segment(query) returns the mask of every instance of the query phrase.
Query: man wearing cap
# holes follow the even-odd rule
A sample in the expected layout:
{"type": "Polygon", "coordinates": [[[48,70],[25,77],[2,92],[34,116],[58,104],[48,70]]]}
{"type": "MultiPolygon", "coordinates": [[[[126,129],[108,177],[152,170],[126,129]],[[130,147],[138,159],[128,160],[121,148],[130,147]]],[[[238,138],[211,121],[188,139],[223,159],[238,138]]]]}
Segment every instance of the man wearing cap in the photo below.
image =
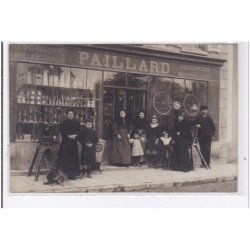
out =
{"type": "MultiPolygon", "coordinates": [[[[200,147],[201,152],[208,166],[210,166],[210,160],[211,146],[212,136],[214,135],[215,131],[215,126],[211,116],[208,115],[208,107],[204,105],[203,104],[200,108],[201,114],[196,118],[194,122],[192,122],[192,125],[196,125],[199,129],[198,135],[200,147]]],[[[201,167],[205,167],[205,164],[202,160],[202,164],[201,167]]]]}

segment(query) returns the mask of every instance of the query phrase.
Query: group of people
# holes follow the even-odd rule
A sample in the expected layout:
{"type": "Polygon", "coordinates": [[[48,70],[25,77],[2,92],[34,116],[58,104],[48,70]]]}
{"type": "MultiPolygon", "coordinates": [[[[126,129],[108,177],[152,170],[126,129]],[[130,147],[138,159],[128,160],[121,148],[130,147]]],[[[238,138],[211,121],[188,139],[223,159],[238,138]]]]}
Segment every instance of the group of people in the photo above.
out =
{"type": "MultiPolygon", "coordinates": [[[[158,123],[158,119],[154,114],[148,122],[145,110],[140,110],[136,118],[133,122],[127,117],[125,110],[120,110],[118,117],[114,120],[112,129],[113,133],[112,164],[120,166],[130,166],[131,162],[135,166],[140,166],[146,164],[150,167],[168,169],[187,172],[191,170],[193,165],[192,161],[191,148],[193,139],[190,130],[190,126],[196,126],[200,129],[198,135],[201,151],[207,164],[210,165],[211,140],[215,132],[215,128],[213,120],[208,114],[208,108],[205,106],[201,106],[201,114],[193,122],[188,122],[183,111],[179,110],[177,116],[177,120],[174,124],[172,131],[169,130],[167,124],[163,127],[158,123]]],[[[57,170],[64,174],[65,178],[72,179],[85,176],[91,178],[91,170],[96,166],[96,146],[99,140],[96,132],[93,128],[93,124],[91,120],[85,121],[85,126],[81,129],[78,121],[74,120],[74,110],[68,110],[66,119],[59,124],[59,132],[62,138],[58,154],[57,170]],[[81,155],[79,158],[78,142],[82,145],[81,155]]],[[[205,163],[203,161],[201,167],[204,167],[205,163]]]]}
{"type": "MultiPolygon", "coordinates": [[[[118,117],[113,124],[113,139],[112,160],[113,164],[121,166],[129,166],[131,163],[135,166],[140,166],[145,163],[150,167],[176,170],[186,172],[191,171],[193,167],[191,148],[193,137],[190,130],[190,126],[195,126],[199,128],[198,137],[199,139],[201,152],[207,164],[210,165],[210,156],[212,136],[215,134],[215,126],[213,120],[208,114],[208,108],[203,105],[199,108],[201,109],[201,114],[191,122],[186,119],[183,111],[179,110],[177,113],[177,120],[174,124],[172,131],[169,130],[166,123],[164,127],[159,125],[157,117],[153,115],[149,122],[146,118],[146,114],[144,110],[140,110],[136,119],[132,123],[126,116],[126,110],[120,110],[118,117]]],[[[205,162],[202,161],[201,167],[205,167],[205,162]]]]}

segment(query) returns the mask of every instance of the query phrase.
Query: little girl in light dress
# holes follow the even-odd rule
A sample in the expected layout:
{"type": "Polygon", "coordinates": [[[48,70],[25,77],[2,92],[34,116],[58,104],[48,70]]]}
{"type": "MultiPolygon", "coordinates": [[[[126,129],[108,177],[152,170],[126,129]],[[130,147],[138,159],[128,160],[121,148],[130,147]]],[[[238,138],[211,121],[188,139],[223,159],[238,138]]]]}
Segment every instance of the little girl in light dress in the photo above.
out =
{"type": "Polygon", "coordinates": [[[144,143],[144,138],[140,136],[139,132],[135,131],[133,135],[133,138],[129,139],[129,143],[133,144],[132,145],[132,160],[133,166],[141,166],[140,161],[140,157],[144,155],[143,149],[142,146],[143,141],[144,143]]]}

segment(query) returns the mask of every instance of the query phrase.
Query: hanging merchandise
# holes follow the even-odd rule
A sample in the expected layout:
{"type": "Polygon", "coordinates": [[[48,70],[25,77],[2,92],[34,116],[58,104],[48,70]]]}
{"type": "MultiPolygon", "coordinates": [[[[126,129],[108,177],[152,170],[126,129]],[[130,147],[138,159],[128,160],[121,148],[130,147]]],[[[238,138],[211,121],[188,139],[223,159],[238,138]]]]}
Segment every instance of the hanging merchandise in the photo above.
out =
{"type": "Polygon", "coordinates": [[[32,84],[32,74],[29,70],[28,72],[27,79],[27,84],[32,84]]]}
{"type": "Polygon", "coordinates": [[[90,103],[90,107],[93,108],[95,108],[95,100],[93,98],[90,103]]]}
{"type": "Polygon", "coordinates": [[[26,103],[30,103],[30,91],[27,91],[26,98],[26,103]]]}
{"type": "Polygon", "coordinates": [[[28,67],[27,84],[35,84],[35,66],[32,66],[28,67]]]}
{"type": "Polygon", "coordinates": [[[91,103],[89,99],[87,102],[87,107],[91,107],[91,103]]]}
{"type": "Polygon", "coordinates": [[[62,72],[60,67],[58,66],[54,66],[54,87],[58,87],[59,85],[59,77],[61,73],[62,72]]]}
{"type": "Polygon", "coordinates": [[[52,87],[53,85],[54,80],[54,76],[53,67],[49,66],[48,78],[49,80],[48,85],[52,87]]]}
{"type": "Polygon", "coordinates": [[[21,103],[26,103],[26,98],[24,93],[22,91],[22,98],[21,103]]]}
{"type": "Polygon", "coordinates": [[[35,68],[36,85],[42,85],[43,83],[43,68],[42,66],[38,66],[38,64],[35,68]]]}
{"type": "Polygon", "coordinates": [[[69,72],[65,72],[65,86],[66,88],[70,88],[70,78],[71,72],[67,71],[69,72]]]}
{"type": "Polygon", "coordinates": [[[61,106],[65,106],[65,102],[63,94],[62,93],[61,100],[61,106]]]}
{"type": "Polygon", "coordinates": [[[76,89],[77,89],[78,85],[77,81],[78,82],[76,79],[73,81],[73,88],[76,89]]]}
{"type": "Polygon", "coordinates": [[[181,104],[177,101],[174,101],[173,103],[173,107],[175,110],[179,110],[181,108],[181,104]]]}
{"type": "Polygon", "coordinates": [[[49,84],[49,66],[45,65],[44,67],[43,76],[43,80],[42,85],[48,86],[49,84]]]}
{"type": "Polygon", "coordinates": [[[65,87],[65,73],[63,70],[60,74],[59,88],[60,87],[65,87]]]}
{"type": "Polygon", "coordinates": [[[17,96],[17,103],[22,103],[22,94],[23,96],[22,92],[19,92],[17,96]]]}
{"type": "Polygon", "coordinates": [[[54,87],[58,87],[59,83],[59,75],[54,75],[54,87]]]}
{"type": "Polygon", "coordinates": [[[70,74],[70,78],[71,86],[69,87],[73,88],[77,88],[77,84],[75,75],[72,73],[72,70],[70,74]]]}
{"type": "Polygon", "coordinates": [[[35,92],[33,89],[30,94],[30,104],[35,104],[35,92]]]}
{"type": "Polygon", "coordinates": [[[41,101],[41,96],[37,95],[36,100],[36,104],[41,105],[42,104],[41,101]]]}

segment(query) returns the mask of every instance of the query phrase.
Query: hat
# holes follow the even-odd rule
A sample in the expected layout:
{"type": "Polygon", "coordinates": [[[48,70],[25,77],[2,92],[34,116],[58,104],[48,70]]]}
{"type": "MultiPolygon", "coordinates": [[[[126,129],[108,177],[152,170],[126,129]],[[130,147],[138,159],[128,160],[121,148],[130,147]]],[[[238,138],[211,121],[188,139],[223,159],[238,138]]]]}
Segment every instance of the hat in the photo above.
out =
{"type": "Polygon", "coordinates": [[[208,110],[208,107],[205,105],[201,105],[200,108],[200,110],[208,110]]]}
{"type": "Polygon", "coordinates": [[[157,116],[156,115],[152,115],[151,118],[152,119],[157,119],[157,116]]]}

